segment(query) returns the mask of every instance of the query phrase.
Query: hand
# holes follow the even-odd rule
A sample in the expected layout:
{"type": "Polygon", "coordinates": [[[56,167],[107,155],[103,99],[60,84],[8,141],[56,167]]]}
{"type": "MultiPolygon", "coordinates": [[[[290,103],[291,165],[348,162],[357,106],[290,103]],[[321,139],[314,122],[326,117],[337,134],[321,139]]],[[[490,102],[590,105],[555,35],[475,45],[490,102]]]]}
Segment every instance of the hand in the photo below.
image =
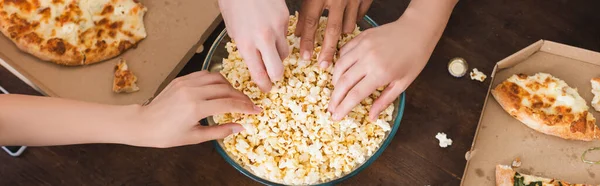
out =
{"type": "Polygon", "coordinates": [[[299,15],[299,17],[295,32],[296,36],[301,36],[300,51],[303,60],[309,60],[313,50],[316,30],[317,30],[320,18],[324,9],[329,9],[328,18],[321,52],[318,59],[320,68],[327,68],[332,61],[337,49],[337,43],[342,31],[345,33],[352,33],[355,28],[357,21],[365,15],[373,0],[304,0],[299,15]]]}
{"type": "Polygon", "coordinates": [[[145,137],[141,138],[132,145],[138,146],[157,147],[163,148],[183,145],[196,144],[211,140],[224,138],[230,134],[239,132],[245,129],[241,125],[232,123],[215,126],[200,126],[198,122],[204,118],[213,115],[225,113],[242,113],[253,114],[260,113],[261,109],[253,104],[251,100],[242,93],[234,89],[224,77],[218,73],[210,73],[206,71],[200,71],[175,79],[149,104],[141,108],[141,116],[138,118],[143,118],[143,133],[145,137]]]}
{"type": "Polygon", "coordinates": [[[440,37],[445,24],[438,25],[422,20],[423,16],[413,14],[410,9],[409,13],[405,13],[400,19],[395,22],[365,31],[349,42],[340,50],[340,57],[334,67],[332,83],[335,87],[328,108],[333,114],[333,120],[339,120],[349,113],[355,106],[371,94],[379,87],[387,85],[378,99],[374,102],[368,117],[373,120],[409,86],[423,69],[440,37]]]}
{"type": "Polygon", "coordinates": [[[219,4],[227,29],[229,35],[236,43],[240,53],[247,65],[252,79],[263,92],[269,92],[272,86],[272,82],[281,80],[283,77],[283,65],[282,60],[286,58],[289,54],[289,47],[286,38],[286,33],[288,29],[289,13],[286,3],[282,0],[219,0],[219,4]]]}

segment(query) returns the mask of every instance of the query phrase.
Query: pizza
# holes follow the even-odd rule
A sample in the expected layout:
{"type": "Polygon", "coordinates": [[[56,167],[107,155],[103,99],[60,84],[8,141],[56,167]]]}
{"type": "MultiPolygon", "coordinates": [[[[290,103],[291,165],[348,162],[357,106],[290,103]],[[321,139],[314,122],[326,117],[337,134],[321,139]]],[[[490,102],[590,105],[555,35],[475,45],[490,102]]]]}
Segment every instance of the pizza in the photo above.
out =
{"type": "Polygon", "coordinates": [[[592,107],[597,111],[600,111],[600,78],[596,77],[598,78],[593,78],[590,80],[592,88],[591,91],[592,92],[594,96],[591,102],[592,107]]]}
{"type": "Polygon", "coordinates": [[[590,112],[585,100],[578,94],[577,89],[569,87],[566,82],[546,73],[539,73],[529,76],[522,74],[514,75],[505,80],[491,91],[492,95],[506,112],[529,127],[544,134],[552,135],[567,139],[589,141],[600,138],[600,130],[596,124],[596,120],[590,112]]]}
{"type": "Polygon", "coordinates": [[[114,73],[113,92],[120,93],[124,93],[122,92],[129,93],[139,91],[139,87],[136,85],[137,77],[132,73],[134,72],[130,71],[126,62],[124,59],[120,59],[116,66],[115,67],[114,73]]]}
{"type": "Polygon", "coordinates": [[[580,184],[571,184],[565,181],[560,180],[541,177],[530,175],[524,174],[517,172],[507,165],[497,165],[495,173],[496,181],[496,186],[592,186],[594,185],[580,184]]]}
{"type": "Polygon", "coordinates": [[[0,31],[7,37],[15,43],[18,48],[37,57],[42,60],[62,65],[73,66],[92,64],[112,58],[135,46],[146,37],[146,33],[143,20],[147,8],[136,0],[0,0],[0,31]]]}

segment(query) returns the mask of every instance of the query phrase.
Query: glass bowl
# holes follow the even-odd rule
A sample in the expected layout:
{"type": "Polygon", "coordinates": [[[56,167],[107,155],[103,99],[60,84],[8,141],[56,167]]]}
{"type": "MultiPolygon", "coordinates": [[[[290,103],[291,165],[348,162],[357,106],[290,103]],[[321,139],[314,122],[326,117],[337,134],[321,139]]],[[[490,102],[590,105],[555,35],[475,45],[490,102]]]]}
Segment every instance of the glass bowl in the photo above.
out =
{"type": "MultiPolygon", "coordinates": [[[[402,93],[394,102],[395,109],[392,117],[391,130],[386,133],[386,137],[381,143],[379,148],[363,163],[350,172],[338,178],[317,184],[318,185],[333,185],[349,178],[359,173],[375,161],[383,152],[393,139],[399,127],[403,113],[405,104],[405,93],[402,93]]],[[[208,70],[212,72],[219,72],[222,68],[222,62],[223,58],[227,58],[228,54],[225,48],[227,42],[231,41],[231,38],[227,35],[226,28],[219,35],[211,47],[202,66],[202,70],[208,70]]],[[[230,154],[224,148],[223,140],[215,140],[214,145],[218,153],[232,166],[246,176],[256,181],[266,185],[282,185],[279,183],[271,182],[252,173],[252,171],[248,168],[244,167],[234,160],[230,154]]],[[[366,16],[356,24],[361,28],[361,31],[378,26],[372,19],[366,16]]],[[[216,125],[211,116],[203,122],[209,125],[216,125]]]]}

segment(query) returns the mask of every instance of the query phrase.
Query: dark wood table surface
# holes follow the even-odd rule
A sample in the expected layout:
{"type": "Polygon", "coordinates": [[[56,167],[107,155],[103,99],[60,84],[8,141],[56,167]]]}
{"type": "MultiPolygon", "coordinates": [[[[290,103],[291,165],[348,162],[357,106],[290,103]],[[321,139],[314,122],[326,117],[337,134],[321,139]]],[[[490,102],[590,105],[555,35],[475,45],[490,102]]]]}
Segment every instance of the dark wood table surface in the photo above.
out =
{"type": "MultiPolygon", "coordinates": [[[[425,69],[407,91],[407,102],[400,128],[393,141],[378,160],[359,174],[346,181],[341,185],[459,185],[466,162],[465,155],[471,145],[489,84],[489,79],[484,83],[472,81],[466,77],[458,79],[451,77],[447,71],[447,61],[454,57],[464,57],[471,67],[475,67],[488,74],[492,71],[496,62],[540,39],[550,40],[600,52],[600,15],[597,10],[600,5],[600,1],[538,0],[462,0],[458,4],[441,39],[425,69]],[[452,147],[440,148],[434,136],[437,132],[446,132],[453,141],[452,147]]],[[[21,157],[13,158],[4,153],[0,153],[0,185],[259,185],[235,170],[216,152],[211,143],[197,145],[167,149],[138,148],[121,145],[82,145],[51,147],[30,147],[21,157]]],[[[368,13],[377,23],[388,23],[398,18],[409,4],[408,0],[376,0],[368,13]]],[[[20,81],[5,69],[0,66],[0,84],[13,93],[37,95],[39,94],[20,81]]],[[[180,74],[186,74],[198,70],[204,58],[204,53],[195,56],[180,74]]],[[[204,44],[207,49],[214,39],[214,35],[204,44]]]]}

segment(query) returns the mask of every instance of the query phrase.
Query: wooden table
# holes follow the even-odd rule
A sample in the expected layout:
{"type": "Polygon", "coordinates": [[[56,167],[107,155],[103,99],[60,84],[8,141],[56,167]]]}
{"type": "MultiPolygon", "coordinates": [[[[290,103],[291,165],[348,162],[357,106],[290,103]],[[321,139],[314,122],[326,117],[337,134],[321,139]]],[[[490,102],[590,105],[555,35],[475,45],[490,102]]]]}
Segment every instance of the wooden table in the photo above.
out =
{"type": "MultiPolygon", "coordinates": [[[[496,62],[540,39],[546,39],[600,52],[600,16],[597,12],[600,1],[534,0],[462,0],[456,7],[446,30],[424,71],[408,89],[406,110],[398,133],[381,157],[367,169],[342,184],[347,185],[459,185],[466,161],[464,155],[471,145],[485,97],[489,82],[481,83],[464,78],[459,79],[453,78],[447,72],[447,62],[452,57],[464,57],[471,66],[489,74],[496,62]],[[449,148],[440,148],[434,136],[438,132],[446,132],[454,142],[449,148]]],[[[226,163],[214,149],[211,143],[168,149],[137,148],[119,145],[88,145],[30,148],[20,158],[13,158],[0,153],[0,185],[258,185],[226,163]]],[[[376,0],[368,13],[377,23],[387,23],[396,20],[408,5],[408,0],[376,0]]],[[[38,94],[0,67],[0,84],[13,93],[38,94]]],[[[194,57],[181,74],[198,70],[205,54],[201,54],[194,57]]],[[[213,37],[204,46],[210,47],[213,37]]]]}

